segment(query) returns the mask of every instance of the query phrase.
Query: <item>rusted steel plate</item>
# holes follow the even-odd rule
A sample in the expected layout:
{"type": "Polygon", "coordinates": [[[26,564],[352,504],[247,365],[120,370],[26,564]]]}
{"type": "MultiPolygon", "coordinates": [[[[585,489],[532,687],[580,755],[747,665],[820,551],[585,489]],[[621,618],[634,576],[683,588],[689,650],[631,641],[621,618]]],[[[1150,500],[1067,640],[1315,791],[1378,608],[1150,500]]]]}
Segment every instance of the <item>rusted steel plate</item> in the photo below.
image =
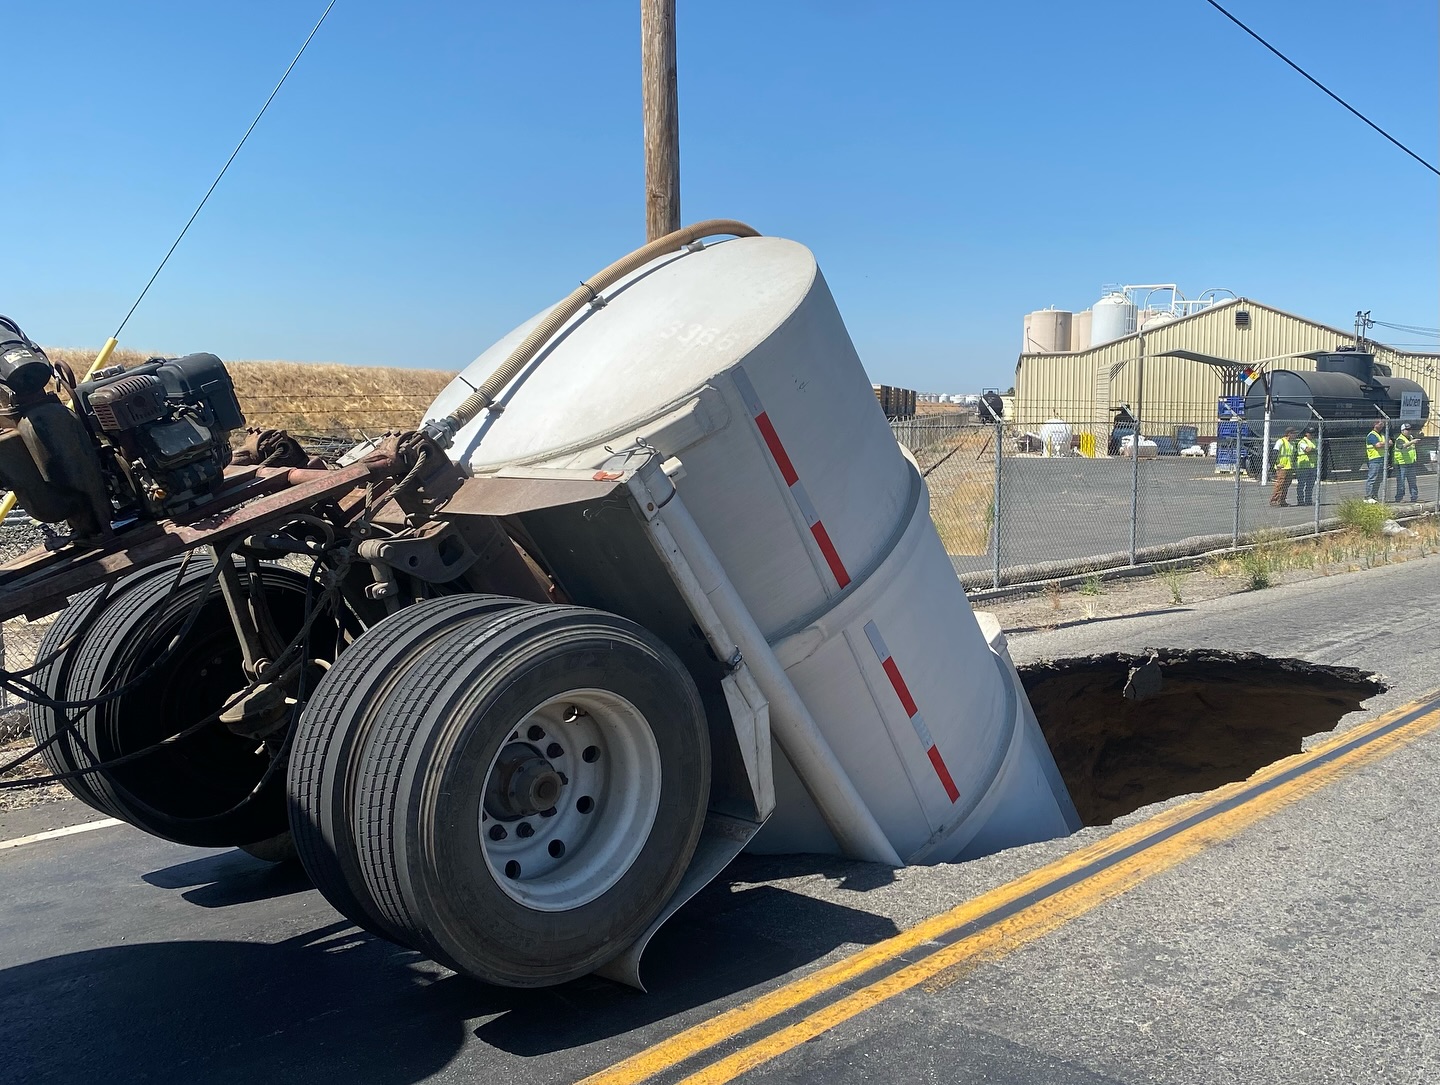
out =
{"type": "Polygon", "coordinates": [[[535,510],[601,499],[620,489],[619,476],[598,472],[596,477],[584,479],[552,478],[472,477],[464,480],[457,491],[442,507],[442,513],[451,515],[511,516],[535,510]]]}

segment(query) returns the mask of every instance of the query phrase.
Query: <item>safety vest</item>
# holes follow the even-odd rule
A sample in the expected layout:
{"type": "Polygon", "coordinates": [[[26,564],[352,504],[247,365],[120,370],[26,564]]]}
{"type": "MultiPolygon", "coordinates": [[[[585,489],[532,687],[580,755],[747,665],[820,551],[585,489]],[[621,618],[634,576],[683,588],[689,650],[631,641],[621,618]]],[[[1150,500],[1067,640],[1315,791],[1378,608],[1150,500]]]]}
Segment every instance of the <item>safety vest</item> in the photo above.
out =
{"type": "Polygon", "coordinates": [[[1371,461],[1383,458],[1384,454],[1384,438],[1374,431],[1370,431],[1366,437],[1366,456],[1367,460],[1371,461]],[[1375,442],[1370,440],[1372,436],[1376,438],[1375,442]]]}
{"type": "Polygon", "coordinates": [[[1284,470],[1292,469],[1293,444],[1287,439],[1282,437],[1276,444],[1277,459],[1276,464],[1277,469],[1284,470]]]}
{"type": "Polygon", "coordinates": [[[1414,440],[1402,433],[1395,440],[1394,462],[1398,465],[1407,465],[1415,463],[1417,458],[1417,453],[1414,440]]]}
{"type": "Polygon", "coordinates": [[[1296,465],[1298,469],[1310,469],[1316,465],[1315,456],[1317,445],[1307,437],[1302,437],[1296,446],[1296,465]]]}

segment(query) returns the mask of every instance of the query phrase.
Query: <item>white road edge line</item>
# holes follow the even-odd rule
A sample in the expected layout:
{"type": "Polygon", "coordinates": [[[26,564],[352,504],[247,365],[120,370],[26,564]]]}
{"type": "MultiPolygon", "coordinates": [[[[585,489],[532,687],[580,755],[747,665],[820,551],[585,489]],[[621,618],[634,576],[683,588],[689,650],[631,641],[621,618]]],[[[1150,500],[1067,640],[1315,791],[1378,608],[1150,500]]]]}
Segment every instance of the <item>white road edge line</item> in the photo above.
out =
{"type": "Polygon", "coordinates": [[[96,821],[50,830],[27,836],[0,841],[0,850],[7,849],[90,831],[123,824],[119,819],[105,818],[96,821]]]}

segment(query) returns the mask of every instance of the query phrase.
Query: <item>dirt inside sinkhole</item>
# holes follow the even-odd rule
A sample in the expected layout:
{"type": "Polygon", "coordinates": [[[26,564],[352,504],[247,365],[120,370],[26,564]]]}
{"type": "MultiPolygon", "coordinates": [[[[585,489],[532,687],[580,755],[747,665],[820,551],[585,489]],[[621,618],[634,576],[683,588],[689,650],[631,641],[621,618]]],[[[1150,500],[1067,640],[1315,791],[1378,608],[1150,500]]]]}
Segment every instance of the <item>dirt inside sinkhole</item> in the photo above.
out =
{"type": "Polygon", "coordinates": [[[1245,779],[1260,768],[1301,751],[1304,737],[1333,729],[1341,718],[1387,687],[1375,675],[1353,668],[1323,666],[1300,660],[1209,650],[1154,649],[1139,655],[1117,653],[1036,663],[1020,669],[1023,684],[1084,824],[1102,825],[1143,806],[1245,779]]]}

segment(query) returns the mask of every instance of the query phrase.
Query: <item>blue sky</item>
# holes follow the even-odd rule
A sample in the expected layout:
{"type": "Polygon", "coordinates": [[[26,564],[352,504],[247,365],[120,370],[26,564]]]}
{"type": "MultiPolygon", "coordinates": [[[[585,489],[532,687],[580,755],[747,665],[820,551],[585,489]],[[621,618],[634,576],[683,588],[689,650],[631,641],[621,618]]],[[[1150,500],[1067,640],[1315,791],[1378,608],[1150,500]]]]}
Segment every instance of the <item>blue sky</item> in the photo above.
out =
{"type": "MultiPolygon", "coordinates": [[[[941,391],[1010,383],[1026,310],[1087,307],[1103,283],[1177,281],[1188,294],[1219,286],[1344,328],[1361,307],[1390,322],[1437,326],[1437,180],[1271,57],[1201,0],[886,4],[856,0],[678,0],[683,219],[728,216],[807,243],[816,253],[874,380],[941,391]]],[[[122,343],[142,350],[458,368],[512,326],[643,240],[637,3],[631,0],[518,4],[341,0],[125,333],[122,343]]],[[[0,268],[0,307],[43,343],[99,346],[119,321],[312,24],[324,3],[52,0],[7,8],[10,73],[0,128],[8,168],[0,172],[0,233],[10,250],[0,268]]],[[[1437,7],[1433,0],[1229,0],[1234,12],[1426,158],[1437,159],[1437,7]]]]}

